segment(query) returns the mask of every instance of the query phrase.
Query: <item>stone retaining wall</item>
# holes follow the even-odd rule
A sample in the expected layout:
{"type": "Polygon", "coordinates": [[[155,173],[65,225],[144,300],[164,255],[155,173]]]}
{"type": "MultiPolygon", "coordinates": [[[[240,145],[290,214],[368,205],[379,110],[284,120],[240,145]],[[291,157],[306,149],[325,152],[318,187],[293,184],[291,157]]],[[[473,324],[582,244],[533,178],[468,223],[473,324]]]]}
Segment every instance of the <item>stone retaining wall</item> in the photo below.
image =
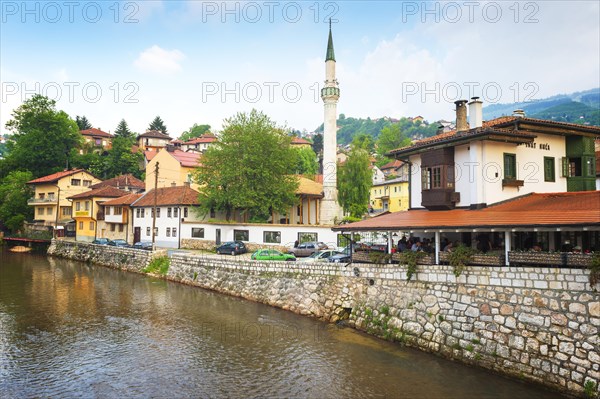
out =
{"type": "MultiPolygon", "coordinates": [[[[456,279],[450,266],[420,266],[412,281],[406,281],[406,268],[398,265],[353,264],[252,261],[230,256],[199,256],[173,253],[167,279],[241,297],[333,322],[343,319],[351,326],[377,336],[527,380],[584,397],[584,385],[593,386],[597,396],[600,377],[600,294],[590,289],[587,270],[531,267],[467,267],[464,274],[456,279]]],[[[97,253],[116,248],[99,246],[89,260],[112,258],[97,253]]],[[[54,248],[53,253],[73,258],[65,249],[58,251],[54,248]]],[[[71,252],[80,253],[81,249],[72,248],[71,252]]],[[[130,267],[138,272],[140,267],[130,267]]]]}

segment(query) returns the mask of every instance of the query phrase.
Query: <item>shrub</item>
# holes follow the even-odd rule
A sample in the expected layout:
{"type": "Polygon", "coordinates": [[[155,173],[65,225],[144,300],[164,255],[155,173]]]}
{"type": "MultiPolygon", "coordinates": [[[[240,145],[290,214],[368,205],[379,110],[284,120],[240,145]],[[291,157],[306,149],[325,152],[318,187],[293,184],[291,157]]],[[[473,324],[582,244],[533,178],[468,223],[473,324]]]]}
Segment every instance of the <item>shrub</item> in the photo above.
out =
{"type": "Polygon", "coordinates": [[[170,259],[166,256],[161,256],[153,259],[145,269],[141,270],[146,273],[158,274],[163,276],[167,274],[170,264],[170,259]]]}
{"type": "Polygon", "coordinates": [[[475,252],[473,249],[462,244],[453,249],[454,250],[448,254],[448,260],[449,264],[453,267],[453,272],[456,277],[459,277],[462,273],[466,265],[470,263],[475,252]]]}
{"type": "Polygon", "coordinates": [[[410,251],[405,251],[401,253],[400,257],[401,261],[407,265],[407,280],[411,280],[412,276],[417,272],[417,264],[418,260],[426,255],[423,251],[412,251],[408,250],[410,251]]]}

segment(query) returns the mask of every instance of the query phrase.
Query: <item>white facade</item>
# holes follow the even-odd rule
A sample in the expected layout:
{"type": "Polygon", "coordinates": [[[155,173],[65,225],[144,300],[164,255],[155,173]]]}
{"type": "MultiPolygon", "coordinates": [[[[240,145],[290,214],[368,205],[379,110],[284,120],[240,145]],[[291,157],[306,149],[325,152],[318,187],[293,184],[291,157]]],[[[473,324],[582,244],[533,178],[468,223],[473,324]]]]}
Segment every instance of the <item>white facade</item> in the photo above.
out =
{"type": "MultiPolygon", "coordinates": [[[[156,228],[156,233],[155,243],[157,247],[174,248],[179,248],[180,245],[182,218],[185,213],[185,209],[191,208],[182,206],[161,206],[157,207],[156,228]]],[[[153,218],[152,207],[137,207],[132,209],[133,215],[133,230],[140,228],[140,241],[152,242],[152,232],[153,218]]]]}

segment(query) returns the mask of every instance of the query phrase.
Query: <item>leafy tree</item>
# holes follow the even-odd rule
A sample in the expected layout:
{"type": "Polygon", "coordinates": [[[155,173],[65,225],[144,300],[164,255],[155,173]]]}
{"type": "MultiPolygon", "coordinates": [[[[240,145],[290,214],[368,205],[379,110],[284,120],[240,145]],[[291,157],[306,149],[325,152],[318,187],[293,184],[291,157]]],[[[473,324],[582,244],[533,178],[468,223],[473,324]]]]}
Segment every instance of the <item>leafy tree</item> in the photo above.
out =
{"type": "Polygon", "coordinates": [[[127,123],[123,118],[119,123],[114,133],[115,136],[118,137],[133,138],[134,136],[133,132],[128,128],[128,124],[127,123]]]}
{"type": "Polygon", "coordinates": [[[27,100],[12,113],[13,118],[5,126],[14,133],[7,145],[9,153],[7,159],[15,170],[28,170],[32,172],[34,178],[50,174],[63,169],[67,166],[73,149],[81,143],[82,139],[78,126],[64,111],[56,111],[54,101],[38,94],[27,100]]]}
{"type": "Polygon", "coordinates": [[[317,156],[311,147],[302,147],[293,150],[296,152],[296,165],[294,173],[306,175],[314,175],[318,173],[319,166],[317,156]]]}
{"type": "Polygon", "coordinates": [[[78,126],[80,131],[83,130],[91,129],[92,127],[91,123],[88,120],[85,116],[79,117],[80,116],[76,116],[76,123],[78,126]]]}
{"type": "Polygon", "coordinates": [[[86,169],[96,176],[103,179],[107,179],[124,174],[132,174],[140,179],[142,172],[139,167],[143,162],[143,156],[142,152],[134,153],[130,150],[134,142],[134,138],[115,136],[112,141],[112,148],[103,154],[94,153],[76,154],[74,157],[73,165],[78,168],[86,169]]]}
{"type": "Polygon", "coordinates": [[[411,144],[411,140],[405,136],[402,130],[401,124],[397,123],[383,128],[377,142],[377,150],[380,155],[384,155],[390,151],[402,147],[407,146],[411,144]]]}
{"type": "Polygon", "coordinates": [[[297,178],[288,172],[294,168],[295,155],[290,145],[291,138],[266,115],[253,109],[249,114],[240,112],[233,117],[225,120],[224,127],[218,142],[208,148],[202,158],[202,167],[196,170],[195,179],[201,185],[199,200],[204,213],[212,209],[226,212],[226,220],[230,220],[233,211],[237,209],[247,210],[253,218],[267,219],[271,212],[285,213],[298,201],[295,192],[299,184],[297,178]]]}
{"type": "Polygon", "coordinates": [[[160,117],[161,116],[156,116],[153,121],[149,124],[148,130],[154,130],[162,132],[163,134],[167,134],[167,129],[163,121],[160,117]]]}
{"type": "Polygon", "coordinates": [[[318,154],[322,152],[323,148],[323,135],[321,134],[317,134],[313,136],[313,144],[312,146],[315,153],[318,154]]]}
{"type": "Polygon", "coordinates": [[[363,148],[371,153],[374,149],[375,144],[372,136],[368,135],[364,133],[360,133],[353,138],[352,142],[359,146],[361,148],[363,148]]]}
{"type": "Polygon", "coordinates": [[[337,185],[338,189],[338,200],[343,209],[353,217],[361,217],[366,213],[368,209],[370,189],[372,182],[372,173],[369,168],[370,164],[370,156],[368,151],[356,143],[354,143],[346,161],[342,164],[338,166],[337,185]]]}
{"type": "Polygon", "coordinates": [[[32,197],[33,191],[26,183],[32,179],[32,173],[28,171],[11,171],[4,179],[0,180],[0,222],[13,232],[22,228],[24,221],[33,219],[33,208],[27,205],[28,199],[32,197]]]}
{"type": "Polygon", "coordinates": [[[187,130],[188,131],[183,132],[179,139],[185,142],[197,137],[198,137],[207,132],[210,132],[211,126],[207,124],[199,125],[195,123],[194,124],[194,125],[187,130]]]}

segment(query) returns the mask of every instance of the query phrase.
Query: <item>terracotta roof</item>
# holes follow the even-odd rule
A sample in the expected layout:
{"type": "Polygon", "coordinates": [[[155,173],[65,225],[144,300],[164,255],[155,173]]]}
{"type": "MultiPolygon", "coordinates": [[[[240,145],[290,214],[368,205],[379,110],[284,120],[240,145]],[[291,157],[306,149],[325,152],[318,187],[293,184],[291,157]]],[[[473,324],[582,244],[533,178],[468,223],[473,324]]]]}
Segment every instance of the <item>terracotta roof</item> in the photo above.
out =
{"type": "Polygon", "coordinates": [[[296,189],[296,194],[301,195],[305,195],[316,196],[323,197],[323,187],[322,183],[318,183],[314,181],[301,176],[299,176],[299,185],[297,191],[296,189]]]}
{"type": "Polygon", "coordinates": [[[212,135],[203,135],[199,137],[190,140],[182,144],[187,145],[191,145],[205,143],[212,143],[218,140],[217,139],[214,135],[210,134],[212,135]]]}
{"type": "Polygon", "coordinates": [[[101,182],[90,186],[91,189],[102,188],[100,187],[110,186],[118,188],[121,187],[132,187],[141,189],[145,189],[145,183],[137,178],[131,174],[121,175],[101,182]]]}
{"type": "Polygon", "coordinates": [[[84,172],[88,173],[85,170],[81,169],[77,169],[73,170],[69,170],[65,171],[57,172],[53,174],[38,178],[27,182],[27,184],[31,184],[48,183],[55,182],[64,177],[72,175],[79,172],[84,172]]]}
{"type": "Polygon", "coordinates": [[[169,136],[159,131],[154,130],[150,130],[140,135],[139,134],[138,139],[141,137],[146,138],[156,138],[168,140],[172,140],[173,139],[169,136]]]}
{"type": "Polygon", "coordinates": [[[291,143],[293,145],[312,145],[312,143],[305,139],[298,137],[293,137],[291,143]]]}
{"type": "Polygon", "coordinates": [[[86,136],[101,137],[111,138],[114,136],[97,128],[90,128],[92,129],[81,130],[80,132],[81,134],[86,136]]]}
{"type": "MultiPolygon", "coordinates": [[[[198,198],[199,193],[188,186],[177,186],[175,187],[165,187],[156,189],[157,197],[157,206],[174,205],[199,205],[198,198]]],[[[145,194],[138,200],[133,203],[131,207],[149,207],[154,206],[154,189],[145,194]]]]}
{"type": "Polygon", "coordinates": [[[380,170],[391,169],[396,169],[400,167],[404,164],[404,162],[400,160],[394,160],[380,167],[380,170]]]}
{"type": "Polygon", "coordinates": [[[143,152],[146,159],[148,162],[152,160],[158,153],[158,151],[155,151],[147,150],[143,152]]]}
{"type": "Polygon", "coordinates": [[[444,211],[414,210],[397,212],[391,214],[333,228],[337,231],[352,230],[357,231],[431,229],[453,229],[531,227],[556,227],[600,225],[600,191],[531,194],[482,209],[478,210],[459,209],[444,211]]]}
{"type": "Polygon", "coordinates": [[[131,193],[116,188],[111,186],[107,186],[98,188],[68,197],[66,199],[78,199],[87,198],[100,197],[115,198],[130,194],[131,193]]]}
{"type": "Polygon", "coordinates": [[[140,198],[143,194],[131,194],[127,195],[110,200],[104,202],[103,205],[113,206],[126,205],[130,205],[140,198]]]}
{"type": "Polygon", "coordinates": [[[175,150],[168,153],[172,156],[177,160],[178,160],[181,166],[194,168],[200,166],[199,160],[201,155],[196,152],[187,152],[179,150],[175,150]]]}

